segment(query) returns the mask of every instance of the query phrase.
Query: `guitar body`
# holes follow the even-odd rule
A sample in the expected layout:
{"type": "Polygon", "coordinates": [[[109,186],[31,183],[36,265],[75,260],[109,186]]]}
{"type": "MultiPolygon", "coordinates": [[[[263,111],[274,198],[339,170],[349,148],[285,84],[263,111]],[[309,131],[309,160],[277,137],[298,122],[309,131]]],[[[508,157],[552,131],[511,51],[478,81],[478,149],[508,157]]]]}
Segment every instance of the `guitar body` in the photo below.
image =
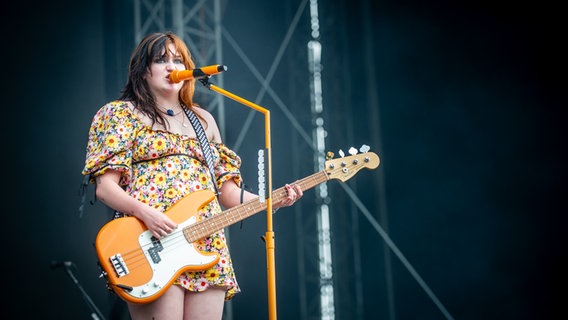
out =
{"type": "Polygon", "coordinates": [[[205,270],[215,265],[219,259],[219,254],[196,250],[194,243],[188,241],[185,236],[183,230],[198,221],[198,210],[215,198],[214,192],[206,190],[191,193],[180,200],[165,212],[179,227],[166,237],[156,239],[139,219],[132,217],[125,217],[112,220],[101,228],[97,236],[95,244],[99,262],[107,278],[109,288],[126,301],[137,303],[145,303],[152,302],[164,293],[181,273],[188,271],[196,271],[205,270]]]}

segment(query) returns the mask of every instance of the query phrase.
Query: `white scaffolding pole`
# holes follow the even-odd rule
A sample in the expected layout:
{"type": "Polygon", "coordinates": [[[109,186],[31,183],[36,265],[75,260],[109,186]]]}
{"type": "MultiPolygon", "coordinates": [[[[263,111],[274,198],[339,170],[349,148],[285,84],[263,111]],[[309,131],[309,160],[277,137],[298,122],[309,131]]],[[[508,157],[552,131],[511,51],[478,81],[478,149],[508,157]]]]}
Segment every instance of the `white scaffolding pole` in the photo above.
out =
{"type": "MultiPolygon", "coordinates": [[[[325,139],[326,133],[324,120],[322,113],[324,108],[323,99],[322,77],[321,76],[322,69],[321,58],[322,46],[319,40],[320,36],[319,27],[318,4],[317,0],[310,0],[310,4],[311,40],[308,44],[308,54],[309,70],[311,78],[310,82],[312,119],[314,124],[312,131],[313,140],[315,145],[314,162],[315,171],[319,171],[324,169],[326,148],[325,139]]],[[[331,234],[330,214],[328,205],[329,201],[327,189],[327,185],[325,183],[317,187],[316,196],[317,210],[318,253],[319,263],[319,277],[320,295],[319,299],[320,309],[320,319],[325,320],[335,320],[333,269],[331,234]]]]}

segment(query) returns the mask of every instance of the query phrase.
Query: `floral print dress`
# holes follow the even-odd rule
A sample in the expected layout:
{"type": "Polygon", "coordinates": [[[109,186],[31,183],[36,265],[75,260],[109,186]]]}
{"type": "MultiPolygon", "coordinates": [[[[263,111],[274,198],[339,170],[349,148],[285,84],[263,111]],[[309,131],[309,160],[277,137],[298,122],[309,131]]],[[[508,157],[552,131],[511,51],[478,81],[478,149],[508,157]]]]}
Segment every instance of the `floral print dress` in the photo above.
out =
{"type": "MultiPolygon", "coordinates": [[[[89,176],[91,184],[95,178],[110,169],[121,171],[120,183],[131,196],[163,212],[183,197],[192,192],[205,189],[216,191],[197,139],[161,130],[152,129],[139,118],[128,106],[126,102],[117,100],[106,104],[98,110],[92,120],[86,152],[86,162],[82,173],[89,176]]],[[[240,292],[235,276],[223,229],[209,236],[196,242],[196,249],[219,253],[220,259],[218,263],[208,270],[182,273],[174,283],[194,292],[202,291],[213,285],[227,286],[226,300],[231,299],[234,294],[240,292]]],[[[213,155],[214,171],[218,189],[227,180],[234,179],[237,184],[241,183],[240,168],[241,160],[236,153],[223,144],[210,142],[213,155]]],[[[199,213],[199,218],[206,218],[221,212],[221,208],[216,199],[203,207],[199,213]]]]}

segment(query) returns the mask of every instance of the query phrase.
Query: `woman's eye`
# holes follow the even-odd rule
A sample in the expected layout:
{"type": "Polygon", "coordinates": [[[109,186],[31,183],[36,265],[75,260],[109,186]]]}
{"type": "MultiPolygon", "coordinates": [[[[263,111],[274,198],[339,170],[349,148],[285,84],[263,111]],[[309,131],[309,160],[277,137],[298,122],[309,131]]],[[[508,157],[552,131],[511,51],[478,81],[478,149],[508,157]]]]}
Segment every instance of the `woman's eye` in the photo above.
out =
{"type": "Polygon", "coordinates": [[[153,61],[156,63],[165,63],[166,61],[166,59],[162,58],[157,58],[153,61]]]}
{"type": "Polygon", "coordinates": [[[179,64],[183,64],[183,60],[181,59],[174,59],[174,63],[179,64]]]}

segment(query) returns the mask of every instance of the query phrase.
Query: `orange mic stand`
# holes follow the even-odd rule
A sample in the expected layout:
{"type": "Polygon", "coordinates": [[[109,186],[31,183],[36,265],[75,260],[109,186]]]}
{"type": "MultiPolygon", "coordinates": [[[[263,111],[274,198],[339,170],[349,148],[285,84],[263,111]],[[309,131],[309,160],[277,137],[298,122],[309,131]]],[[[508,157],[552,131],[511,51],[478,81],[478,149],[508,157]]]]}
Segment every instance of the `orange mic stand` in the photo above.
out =
{"type": "Polygon", "coordinates": [[[208,77],[198,80],[209,89],[219,93],[264,114],[265,118],[265,139],[267,158],[267,186],[266,190],[267,216],[267,230],[265,234],[265,241],[267,257],[267,270],[268,292],[268,309],[269,319],[275,320],[277,318],[276,307],[276,287],[275,264],[275,247],[272,214],[272,168],[270,134],[270,111],[260,106],[231,93],[208,82],[208,77]]]}

